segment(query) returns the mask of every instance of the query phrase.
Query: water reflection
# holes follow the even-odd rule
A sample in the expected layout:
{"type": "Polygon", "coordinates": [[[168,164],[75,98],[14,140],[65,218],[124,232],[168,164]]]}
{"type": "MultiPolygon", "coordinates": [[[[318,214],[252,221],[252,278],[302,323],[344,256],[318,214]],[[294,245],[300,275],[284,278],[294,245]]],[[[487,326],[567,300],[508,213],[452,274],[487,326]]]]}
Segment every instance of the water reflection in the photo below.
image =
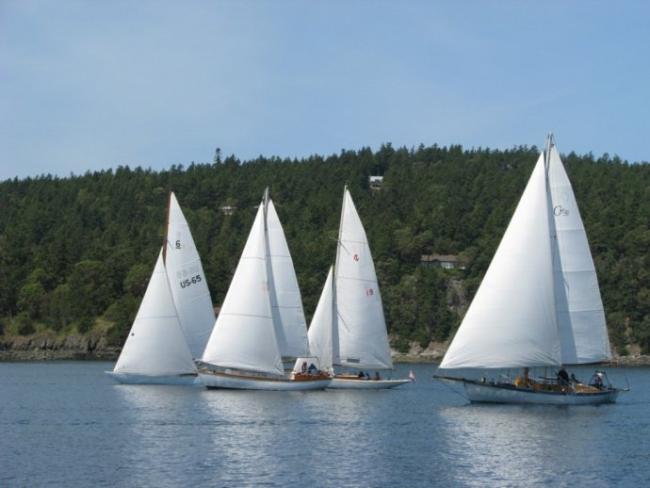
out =
{"type": "Polygon", "coordinates": [[[498,484],[517,486],[541,484],[557,484],[557,480],[566,479],[566,485],[583,485],[598,486],[606,483],[595,471],[585,470],[585,465],[604,466],[607,462],[606,453],[597,447],[602,433],[602,424],[607,422],[608,412],[614,406],[586,407],[570,407],[483,405],[465,405],[440,409],[443,450],[456,481],[467,486],[483,486],[487,478],[498,484]]]}

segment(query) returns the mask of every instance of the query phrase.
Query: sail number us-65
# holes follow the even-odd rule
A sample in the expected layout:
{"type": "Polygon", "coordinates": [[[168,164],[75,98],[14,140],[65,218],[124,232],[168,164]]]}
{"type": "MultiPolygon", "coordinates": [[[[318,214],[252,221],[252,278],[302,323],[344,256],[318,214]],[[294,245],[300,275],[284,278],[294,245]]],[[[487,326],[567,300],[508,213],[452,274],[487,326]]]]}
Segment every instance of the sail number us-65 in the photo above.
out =
{"type": "Polygon", "coordinates": [[[188,278],[187,278],[179,282],[182,289],[190,286],[193,284],[197,284],[201,282],[202,278],[200,274],[198,274],[188,278]]]}

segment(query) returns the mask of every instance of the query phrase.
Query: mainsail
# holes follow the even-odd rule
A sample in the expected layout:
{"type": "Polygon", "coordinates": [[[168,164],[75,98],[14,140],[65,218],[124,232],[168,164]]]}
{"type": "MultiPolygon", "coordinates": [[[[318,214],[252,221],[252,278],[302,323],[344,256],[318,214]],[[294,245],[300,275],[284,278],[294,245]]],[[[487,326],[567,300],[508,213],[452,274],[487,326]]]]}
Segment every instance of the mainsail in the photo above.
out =
{"type": "Polygon", "coordinates": [[[480,286],[439,368],[510,368],[560,365],[562,361],[555,309],[553,259],[551,240],[551,222],[544,155],[541,154],[512,218],[480,286]]]}
{"type": "Polygon", "coordinates": [[[115,373],[127,373],[157,376],[191,374],[196,372],[192,357],[185,340],[177,314],[164,265],[161,251],[128,337],[116,364],[114,369],[115,373]]]}
{"type": "Polygon", "coordinates": [[[189,348],[194,358],[199,358],[202,354],[215,322],[215,317],[211,298],[202,264],[187,222],[175,196],[172,192],[170,195],[168,223],[164,256],[164,261],[179,319],[189,348]]]}
{"type": "Polygon", "coordinates": [[[202,357],[202,361],[226,368],[234,368],[281,375],[284,373],[280,349],[277,341],[269,293],[271,284],[268,275],[266,234],[265,230],[264,201],[260,206],[241,257],[212,332],[202,357]]]}
{"type": "Polygon", "coordinates": [[[571,184],[565,171],[556,146],[551,143],[548,176],[552,204],[551,206],[556,237],[554,249],[554,268],[556,292],[556,311],[562,349],[562,364],[585,364],[605,361],[611,359],[611,352],[604,311],[595,269],[586,234],[571,184]]]}
{"type": "Polygon", "coordinates": [[[374,266],[366,234],[349,192],[346,186],[344,194],[334,277],[335,281],[335,295],[337,315],[335,319],[338,331],[339,354],[334,359],[334,363],[345,366],[368,369],[393,369],[381,297],[374,266]]]}
{"type": "Polygon", "coordinates": [[[294,358],[309,355],[309,350],[306,325],[300,292],[293,263],[283,229],[273,203],[265,194],[269,262],[273,288],[271,299],[274,319],[280,322],[277,339],[282,356],[294,358]]]}

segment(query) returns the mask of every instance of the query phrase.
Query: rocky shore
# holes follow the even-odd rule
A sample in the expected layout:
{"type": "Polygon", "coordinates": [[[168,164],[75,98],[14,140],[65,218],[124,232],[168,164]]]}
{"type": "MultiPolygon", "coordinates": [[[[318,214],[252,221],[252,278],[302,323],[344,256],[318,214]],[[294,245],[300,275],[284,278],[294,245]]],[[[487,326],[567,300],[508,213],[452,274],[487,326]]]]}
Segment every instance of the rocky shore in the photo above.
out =
{"type": "Polygon", "coordinates": [[[28,361],[51,360],[111,360],[116,359],[120,351],[119,347],[108,346],[105,336],[89,335],[68,335],[63,337],[52,334],[35,334],[28,336],[0,336],[0,361],[28,361]]]}
{"type": "MultiPolygon", "coordinates": [[[[105,336],[96,334],[59,336],[49,333],[42,333],[29,336],[0,336],[0,361],[31,361],[54,360],[116,360],[122,348],[109,345],[105,336]]],[[[393,362],[405,363],[439,363],[447,350],[448,342],[431,342],[425,349],[416,343],[412,343],[407,352],[392,351],[393,362]]],[[[616,355],[611,363],[611,367],[633,367],[650,366],[650,355],[643,355],[636,353],[623,356],[616,355]]]]}

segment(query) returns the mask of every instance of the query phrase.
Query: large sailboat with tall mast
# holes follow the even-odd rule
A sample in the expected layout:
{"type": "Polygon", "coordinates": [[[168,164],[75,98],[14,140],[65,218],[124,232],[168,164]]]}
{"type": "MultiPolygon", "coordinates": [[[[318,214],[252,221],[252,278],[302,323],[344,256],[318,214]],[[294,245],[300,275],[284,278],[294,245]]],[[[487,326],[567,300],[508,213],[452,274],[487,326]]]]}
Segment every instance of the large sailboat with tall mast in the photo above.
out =
{"type": "Polygon", "coordinates": [[[187,222],[173,192],[169,196],[165,239],[146,291],[124,346],[113,371],[108,373],[116,380],[123,383],[187,384],[195,382],[198,373],[192,359],[201,356],[215,319],[212,303],[201,261],[187,222]]]}
{"type": "Polygon", "coordinates": [[[312,358],[298,358],[293,371],[302,371],[308,361],[316,360],[319,368],[330,373],[333,379],[328,388],[341,389],[383,389],[396,387],[409,382],[409,379],[380,379],[378,371],[392,370],[392,362],[381,297],[373,261],[365,231],[349,191],[346,186],[344,192],[335,265],[330,269],[308,332],[309,347],[312,358]],[[336,372],[335,366],[355,371],[355,374],[336,372]],[[370,376],[369,371],[376,371],[375,376],[370,376]]]}
{"type": "Polygon", "coordinates": [[[197,361],[201,382],[209,388],[249,389],[258,390],[300,390],[323,389],[329,384],[330,379],[327,374],[307,374],[302,372],[286,375],[282,359],[308,355],[307,336],[300,294],[295,273],[282,227],[267,189],[260,205],[236,270],[201,360],[197,361]]]}
{"type": "Polygon", "coordinates": [[[522,403],[567,405],[614,403],[620,391],[611,385],[604,371],[596,371],[589,381],[583,383],[564,369],[570,366],[602,363],[612,359],[604,312],[595,269],[584,227],[572,188],[556,147],[553,136],[549,134],[545,151],[541,153],[516,209],[479,288],[439,368],[438,377],[463,382],[467,398],[473,402],[522,403]],[[549,376],[543,373],[535,377],[533,371],[547,371],[549,367],[558,373],[549,376]],[[517,377],[508,376],[511,370],[519,371],[517,377]],[[480,377],[470,378],[477,370],[480,377]]]}

